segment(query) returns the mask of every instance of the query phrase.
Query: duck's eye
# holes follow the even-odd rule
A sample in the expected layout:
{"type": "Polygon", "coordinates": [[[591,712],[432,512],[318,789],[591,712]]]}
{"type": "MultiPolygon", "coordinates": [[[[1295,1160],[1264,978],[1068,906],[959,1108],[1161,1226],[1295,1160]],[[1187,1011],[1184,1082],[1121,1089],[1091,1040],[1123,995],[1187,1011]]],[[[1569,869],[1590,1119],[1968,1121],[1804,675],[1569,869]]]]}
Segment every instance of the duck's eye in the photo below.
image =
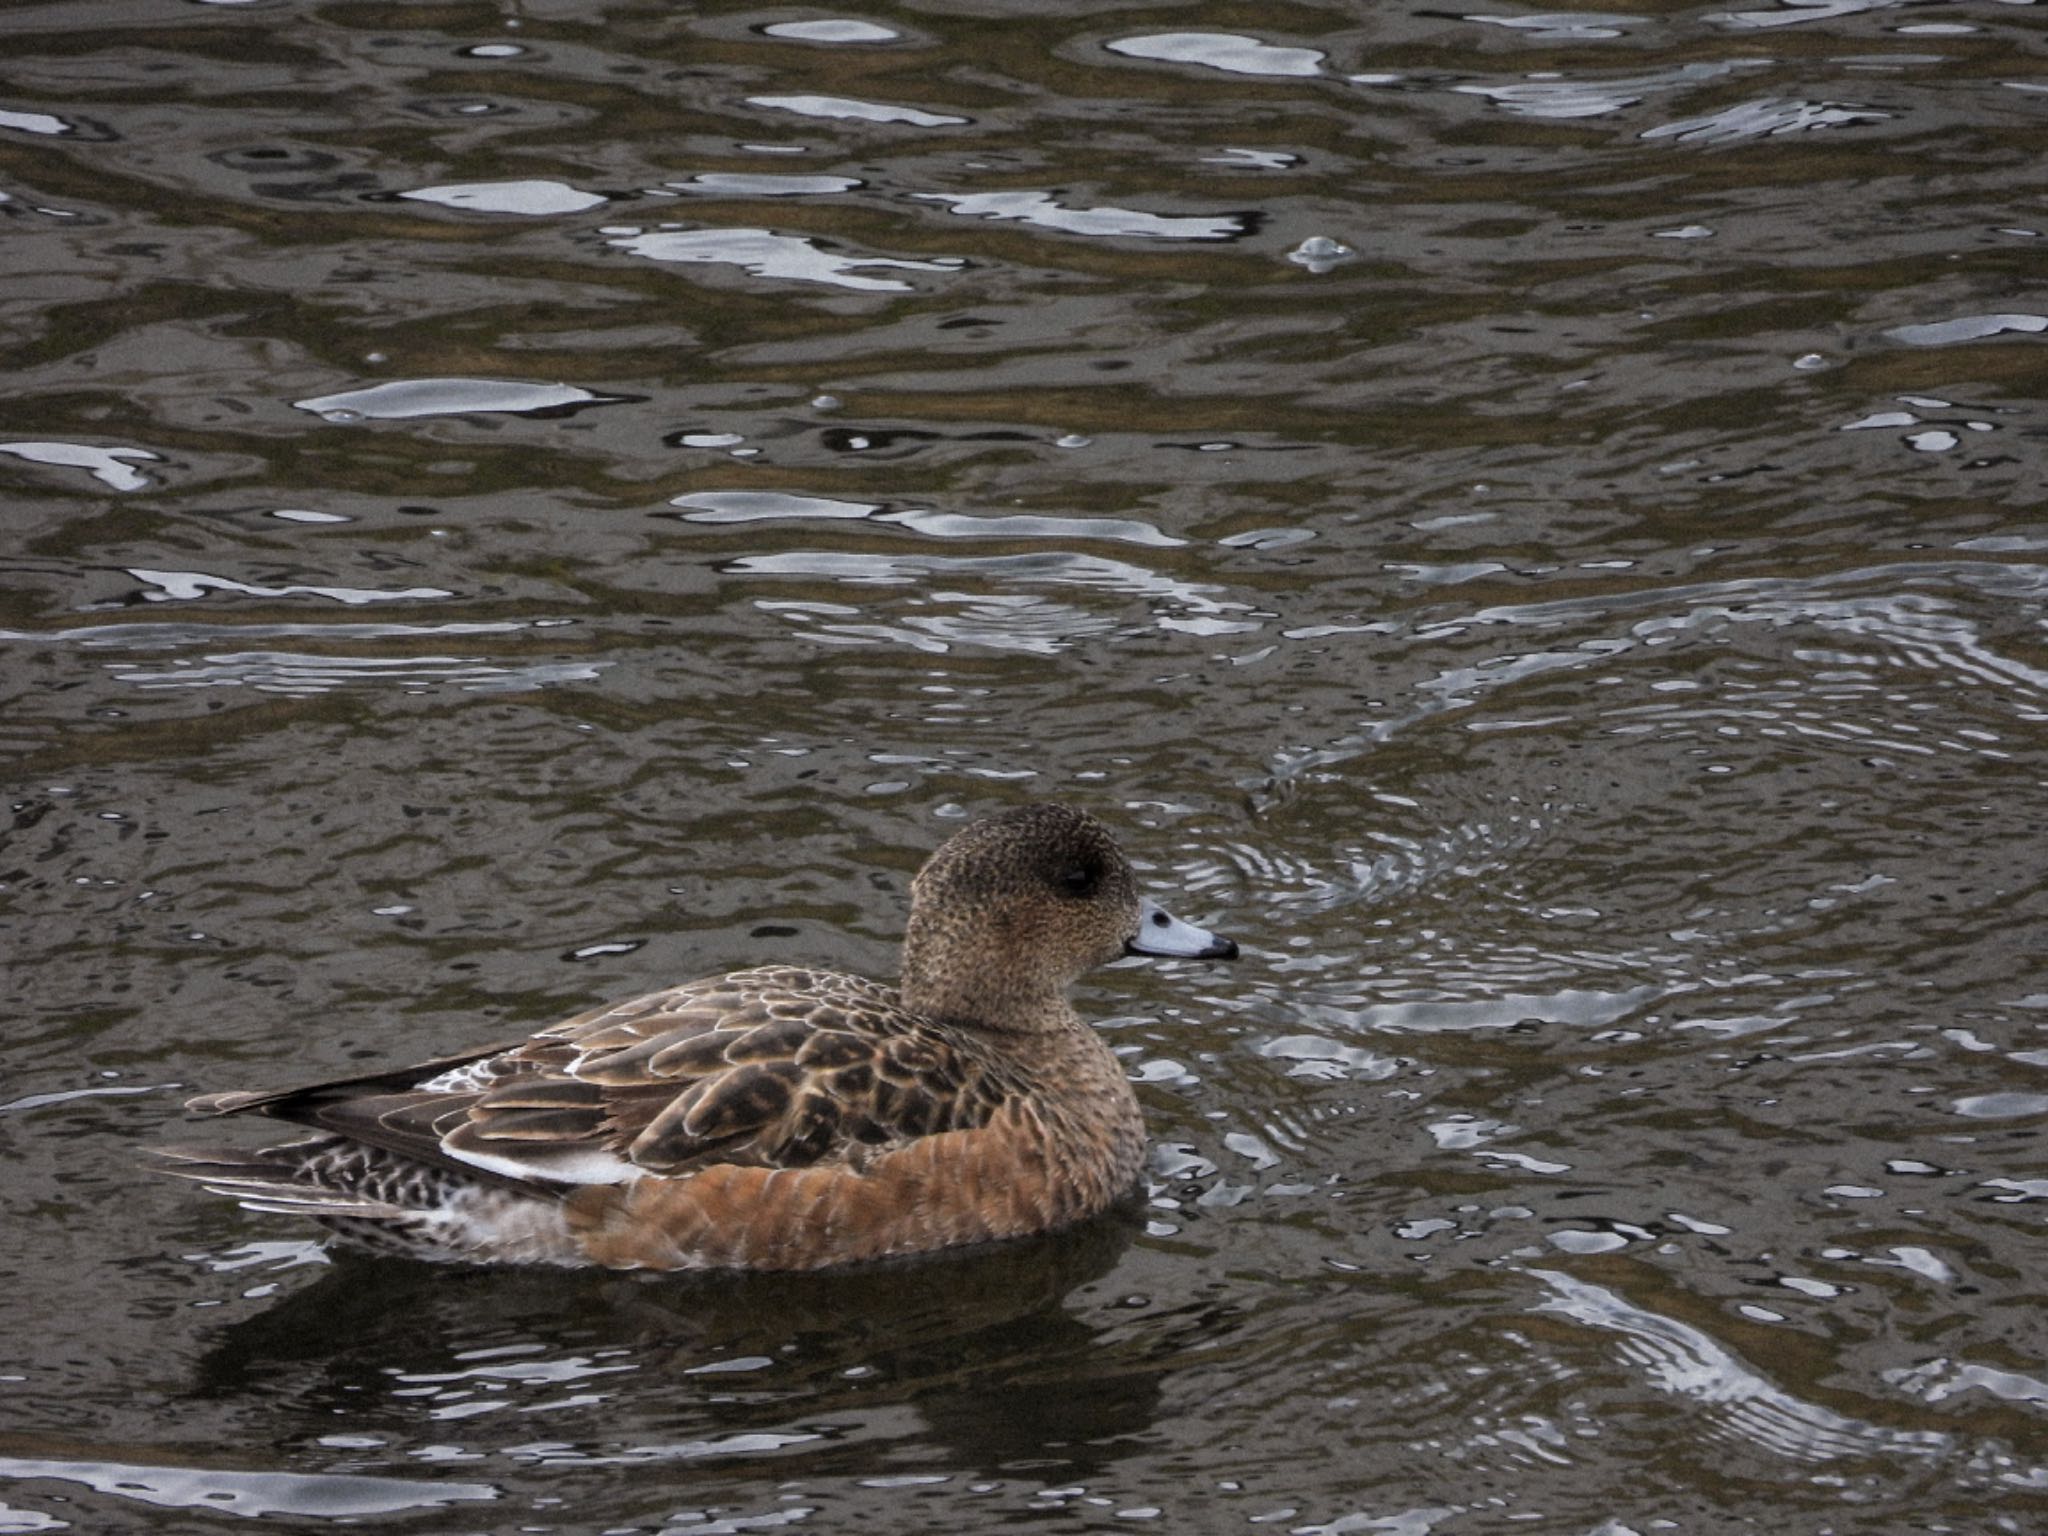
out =
{"type": "Polygon", "coordinates": [[[1058,882],[1065,894],[1076,897],[1085,897],[1094,893],[1098,882],[1097,871],[1084,866],[1070,866],[1060,874],[1058,882]]]}

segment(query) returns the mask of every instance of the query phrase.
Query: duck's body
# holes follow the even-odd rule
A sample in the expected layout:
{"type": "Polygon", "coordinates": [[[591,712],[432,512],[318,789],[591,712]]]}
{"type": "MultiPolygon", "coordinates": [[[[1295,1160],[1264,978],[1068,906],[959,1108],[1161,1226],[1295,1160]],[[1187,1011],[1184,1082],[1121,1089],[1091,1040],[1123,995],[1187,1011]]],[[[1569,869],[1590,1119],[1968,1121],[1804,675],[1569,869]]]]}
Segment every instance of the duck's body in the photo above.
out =
{"type": "Polygon", "coordinates": [[[252,1153],[170,1150],[164,1166],[258,1210],[309,1215],[357,1242],[425,1257],[659,1269],[810,1269],[1053,1230],[1104,1210],[1135,1183],[1145,1147],[1139,1106],[1115,1055],[1066,1003],[1065,987],[1078,974],[1124,951],[1226,957],[1236,947],[1142,902],[1128,867],[1099,822],[1061,806],[1034,806],[974,824],[939,849],[915,881],[901,989],[842,974],[773,966],[697,981],[580,1015],[519,1042],[390,1072],[272,1093],[225,1093],[192,1101],[204,1113],[257,1111],[314,1128],[314,1137],[252,1153]]]}

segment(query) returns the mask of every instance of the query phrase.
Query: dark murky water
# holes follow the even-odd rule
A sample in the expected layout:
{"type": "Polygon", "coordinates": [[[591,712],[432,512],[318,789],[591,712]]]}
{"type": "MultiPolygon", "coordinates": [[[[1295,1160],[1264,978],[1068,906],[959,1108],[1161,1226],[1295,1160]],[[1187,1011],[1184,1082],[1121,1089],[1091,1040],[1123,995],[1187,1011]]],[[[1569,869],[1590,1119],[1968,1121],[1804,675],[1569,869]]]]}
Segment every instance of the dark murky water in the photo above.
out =
{"type": "Polygon", "coordinates": [[[306,4],[14,6],[0,21],[1,494],[0,735],[10,755],[0,897],[12,1007],[4,1045],[0,1530],[232,1529],[247,1514],[436,1530],[1105,1529],[1402,1533],[2035,1530],[2048,1498],[2041,1213],[2048,1208],[2048,985],[2041,829],[2048,762],[2048,99],[2038,6],[1847,1],[1611,13],[1207,4],[1062,14],[989,2],[867,8],[306,4]],[[138,1176],[136,1149],[175,1133],[182,1095],[456,1048],[666,981],[777,957],[889,972],[908,872],[960,817],[1035,796],[1075,799],[1116,820],[1156,889],[1247,942],[1236,967],[1131,966],[1084,990],[1145,1087],[1156,1180],[1141,1222],[872,1276],[710,1283],[324,1262],[305,1232],[138,1176]]]}

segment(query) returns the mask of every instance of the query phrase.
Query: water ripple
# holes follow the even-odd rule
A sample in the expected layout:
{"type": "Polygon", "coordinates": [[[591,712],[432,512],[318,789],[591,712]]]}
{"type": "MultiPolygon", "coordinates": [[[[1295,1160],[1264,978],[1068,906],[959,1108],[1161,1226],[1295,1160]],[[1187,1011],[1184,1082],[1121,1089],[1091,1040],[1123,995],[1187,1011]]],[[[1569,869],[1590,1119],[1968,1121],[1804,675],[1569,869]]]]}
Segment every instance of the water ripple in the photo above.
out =
{"type": "Polygon", "coordinates": [[[880,124],[906,124],[919,127],[942,127],[968,124],[973,120],[964,116],[929,112],[915,108],[834,96],[801,94],[749,97],[749,104],[811,117],[857,121],[880,124]]]}
{"type": "Polygon", "coordinates": [[[640,397],[601,393],[575,386],[486,379],[450,377],[401,380],[293,402],[295,408],[320,415],[331,421],[393,420],[476,414],[563,416],[594,406],[630,402],[640,397]]]}
{"type": "Polygon", "coordinates": [[[665,190],[710,197],[733,198],[829,196],[860,189],[866,183],[856,178],[827,175],[807,175],[772,173],[700,173],[685,181],[670,181],[662,184],[665,190]]]}
{"type": "Polygon", "coordinates": [[[1652,93],[1687,87],[1724,76],[1739,67],[1731,62],[1687,64],[1653,74],[1601,78],[1590,76],[1574,79],[1544,77],[1503,84],[1453,86],[1457,93],[1486,97],[1509,113],[1545,119],[1573,119],[1612,114],[1637,103],[1652,93]]]}
{"type": "Polygon", "coordinates": [[[1902,326],[1887,330],[1885,334],[1892,339],[1914,346],[1934,346],[1951,345],[1986,339],[2003,334],[2048,334],[2048,316],[2031,313],[1995,313],[1960,316],[1949,320],[1902,326]]]}
{"type": "Polygon", "coordinates": [[[1772,1384],[1703,1332],[1683,1322],[1636,1307],[1614,1292],[1558,1271],[1533,1269],[1527,1272],[1556,1291],[1554,1298],[1537,1304],[1536,1310],[1561,1314],[1584,1325],[1624,1335],[1623,1353],[1655,1389],[1692,1399],[1702,1405],[1720,1431],[1796,1461],[1820,1462],[1885,1453],[1920,1458],[1940,1455],[1952,1448],[1951,1436],[1938,1432],[1894,1430],[1854,1419],[1797,1397],[1772,1384]]]}
{"type": "Polygon", "coordinates": [[[520,620],[512,621],[455,621],[433,624],[359,623],[302,623],[227,625],[196,622],[142,622],[72,627],[42,631],[0,629],[0,640],[45,645],[58,641],[92,649],[155,650],[220,644],[226,636],[239,640],[308,638],[339,641],[401,639],[514,633],[566,621],[520,620]]]}
{"type": "Polygon", "coordinates": [[[1079,641],[1110,636],[1119,630],[1115,621],[1073,606],[1022,594],[971,596],[939,592],[917,600],[919,607],[944,610],[902,615],[890,620],[866,615],[862,609],[844,604],[763,601],[757,604],[761,611],[779,615],[806,636],[823,643],[895,645],[930,654],[942,654],[962,645],[1041,656],[1063,652],[1079,641]]]}
{"type": "Polygon", "coordinates": [[[1740,28],[1765,29],[1833,20],[1863,13],[1892,9],[1914,3],[1916,0],[1782,0],[1779,9],[1710,14],[1705,19],[1740,28]]]}
{"type": "Polygon", "coordinates": [[[610,200],[601,194],[584,192],[561,182],[545,180],[508,181],[436,185],[399,193],[400,198],[426,202],[465,211],[535,216],[573,214],[603,205],[610,200]]]}
{"type": "Polygon", "coordinates": [[[352,606],[386,602],[403,602],[453,597],[448,589],[425,587],[394,589],[371,589],[303,584],[265,586],[199,572],[130,568],[128,573],[151,589],[140,594],[145,601],[194,601],[220,593],[266,598],[317,596],[352,606]]]}
{"type": "Polygon", "coordinates": [[[1648,19],[1642,16],[1591,12],[1579,13],[1546,12],[1520,15],[1486,14],[1466,14],[1463,19],[1470,22],[1498,26],[1524,33],[1540,41],[1581,41],[1621,38],[1632,28],[1647,24],[1648,19]]]}
{"type": "Polygon", "coordinates": [[[132,467],[136,463],[161,462],[162,456],[148,450],[130,447],[102,448],[63,442],[0,442],[0,453],[37,463],[56,467],[85,469],[100,483],[116,491],[134,491],[147,488],[152,482],[149,476],[132,467]]]}
{"type": "Polygon", "coordinates": [[[874,44],[898,41],[902,34],[876,23],[848,18],[824,19],[770,23],[760,29],[765,36],[807,42],[837,44],[874,44]]]}
{"type": "Polygon", "coordinates": [[[1834,103],[1765,98],[1738,104],[1706,116],[1671,122],[1644,131],[1641,137],[1647,140],[1667,139],[1691,143],[1721,144],[1757,138],[1886,121],[1895,114],[1878,109],[1834,103]]]}
{"type": "Polygon", "coordinates": [[[423,656],[395,658],[345,657],[261,650],[210,654],[194,660],[178,659],[152,669],[129,663],[109,663],[109,672],[119,681],[144,689],[249,688],[259,692],[310,697],[352,687],[388,688],[411,694],[446,687],[472,693],[516,693],[597,680],[613,661],[511,664],[448,656],[423,656]]]}
{"type": "Polygon", "coordinates": [[[920,508],[885,509],[885,504],[857,502],[775,491],[715,491],[692,493],[674,498],[670,505],[685,509],[682,520],[707,524],[745,524],[780,520],[865,521],[880,525],[904,527],[928,537],[952,539],[1081,539],[1175,548],[1187,542],[1136,519],[1066,517],[1047,514],[970,515],[920,508]]]}
{"type": "Polygon", "coordinates": [[[501,1490],[490,1484],[349,1474],[279,1473],[103,1461],[0,1457],[0,1478],[65,1481],[156,1508],[202,1510],[250,1517],[279,1515],[336,1520],[346,1520],[499,1498],[501,1490]]]}
{"type": "Polygon", "coordinates": [[[1254,216],[1242,214],[1171,216],[1105,206],[1078,208],[1061,203],[1053,193],[1045,191],[1005,191],[979,194],[926,193],[911,194],[915,200],[944,203],[954,215],[992,221],[1015,221],[1070,234],[1171,240],[1224,241],[1240,238],[1255,226],[1254,216]]]}
{"type": "MultiPolygon", "coordinates": [[[[1209,584],[1186,583],[1137,565],[1096,556],[1062,552],[977,557],[817,551],[739,556],[722,567],[735,575],[768,577],[822,577],[857,585],[926,585],[939,580],[981,579],[986,581],[1080,586],[1170,601],[1202,616],[1250,612],[1249,605],[1210,596],[1225,589],[1209,584]]],[[[1257,628],[1255,621],[1229,621],[1233,631],[1257,628]]]]}
{"type": "Polygon", "coordinates": [[[1137,35],[1110,41],[1104,45],[1110,52],[1137,59],[1200,66],[1232,74],[1288,78],[1314,77],[1322,74],[1327,55],[1316,49],[1269,44],[1241,33],[1173,32],[1137,35]]]}
{"type": "Polygon", "coordinates": [[[863,275],[867,269],[877,268],[956,275],[968,264],[961,258],[916,259],[838,254],[828,250],[823,242],[802,236],[778,234],[764,228],[723,228],[686,229],[665,225],[654,231],[627,229],[607,231],[606,245],[662,263],[736,265],[753,276],[793,282],[815,283],[864,292],[913,292],[911,282],[863,275]]]}

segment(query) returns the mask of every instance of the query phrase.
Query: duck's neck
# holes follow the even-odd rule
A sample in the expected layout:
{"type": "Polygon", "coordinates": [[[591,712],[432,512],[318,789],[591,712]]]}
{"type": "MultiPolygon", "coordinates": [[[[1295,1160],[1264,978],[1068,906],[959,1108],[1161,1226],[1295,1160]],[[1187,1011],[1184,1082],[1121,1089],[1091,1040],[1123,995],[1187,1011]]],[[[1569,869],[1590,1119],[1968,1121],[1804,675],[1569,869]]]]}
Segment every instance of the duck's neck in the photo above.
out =
{"type": "Polygon", "coordinates": [[[913,922],[904,939],[900,985],[901,998],[908,1011],[932,1018],[999,1032],[1040,1032],[1071,1027],[1076,1019],[1061,982],[1050,979],[1028,964],[963,963],[961,946],[947,943],[927,926],[913,922]]]}

